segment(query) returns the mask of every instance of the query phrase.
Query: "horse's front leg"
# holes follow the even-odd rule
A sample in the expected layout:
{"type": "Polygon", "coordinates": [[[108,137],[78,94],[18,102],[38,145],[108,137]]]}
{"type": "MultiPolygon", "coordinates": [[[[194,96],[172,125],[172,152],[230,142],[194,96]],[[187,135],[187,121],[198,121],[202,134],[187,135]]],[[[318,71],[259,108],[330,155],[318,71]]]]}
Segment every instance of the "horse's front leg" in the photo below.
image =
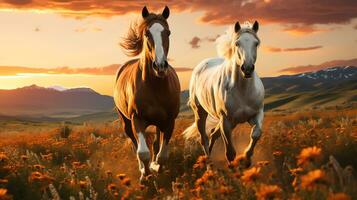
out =
{"type": "Polygon", "coordinates": [[[169,154],[168,149],[168,145],[173,132],[175,121],[176,120],[173,120],[168,123],[167,127],[164,128],[163,135],[163,140],[160,140],[160,137],[158,141],[161,141],[160,146],[160,148],[156,157],[156,159],[154,163],[151,163],[151,164],[150,168],[155,171],[158,172],[165,161],[167,161],[169,154]]]}
{"type": "Polygon", "coordinates": [[[145,120],[141,119],[135,114],[132,117],[132,128],[136,135],[138,141],[137,156],[139,164],[139,169],[141,173],[141,175],[140,180],[143,181],[143,178],[149,174],[150,174],[149,165],[151,154],[150,156],[150,151],[147,145],[145,137],[145,131],[148,125],[148,124],[145,120]]]}
{"type": "Polygon", "coordinates": [[[236,156],[236,152],[232,142],[232,125],[230,121],[227,118],[225,114],[222,114],[220,123],[221,133],[222,138],[225,146],[225,150],[226,158],[229,163],[233,161],[234,160],[236,156]]]}
{"type": "Polygon", "coordinates": [[[245,150],[245,156],[247,160],[247,166],[248,168],[251,164],[251,158],[254,152],[254,149],[261,135],[262,131],[262,127],[264,115],[264,112],[262,108],[257,115],[249,121],[249,123],[252,127],[251,134],[250,138],[251,136],[250,142],[248,146],[245,150]]]}

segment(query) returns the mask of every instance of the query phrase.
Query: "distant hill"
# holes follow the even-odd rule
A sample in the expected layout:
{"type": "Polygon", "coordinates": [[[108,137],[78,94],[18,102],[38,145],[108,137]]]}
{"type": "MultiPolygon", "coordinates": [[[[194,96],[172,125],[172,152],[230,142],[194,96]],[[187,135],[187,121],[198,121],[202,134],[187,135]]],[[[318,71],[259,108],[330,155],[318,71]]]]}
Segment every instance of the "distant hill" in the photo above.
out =
{"type": "MultiPolygon", "coordinates": [[[[102,95],[89,88],[79,88],[67,89],[60,86],[54,86],[47,88],[32,85],[26,87],[10,90],[0,90],[0,119],[12,119],[40,121],[62,121],[67,120],[80,123],[86,121],[111,121],[117,119],[117,115],[113,111],[114,105],[112,96],[102,95]]],[[[268,77],[262,78],[266,90],[265,107],[266,110],[274,110],[307,109],[323,107],[336,106],[348,107],[357,105],[357,67],[351,66],[341,66],[339,67],[333,67],[322,70],[292,75],[284,75],[276,77],[268,77]]],[[[188,90],[181,92],[181,114],[189,114],[190,108],[187,106],[188,90]]]]}
{"type": "Polygon", "coordinates": [[[328,89],[332,87],[340,87],[345,84],[352,84],[353,81],[357,80],[357,67],[351,66],[347,66],[345,67],[333,67],[313,72],[304,73],[293,75],[284,75],[276,77],[270,77],[262,78],[267,95],[268,94],[276,94],[284,92],[303,92],[314,91],[322,89],[328,89]]]}
{"type": "Polygon", "coordinates": [[[54,88],[46,88],[35,85],[9,90],[0,90],[0,112],[2,115],[13,116],[20,115],[43,116],[59,117],[68,116],[76,116],[84,114],[88,114],[98,112],[109,111],[113,109],[114,105],[112,97],[100,94],[89,88],[58,89],[54,88]]]}
{"type": "Polygon", "coordinates": [[[264,78],[262,79],[266,90],[265,109],[269,110],[304,109],[308,108],[331,107],[337,106],[340,107],[349,107],[357,105],[357,67],[353,66],[341,66],[339,67],[333,67],[317,71],[292,75],[285,75],[277,77],[264,78]]]}
{"type": "MultiPolygon", "coordinates": [[[[338,66],[316,71],[291,75],[284,75],[276,77],[266,77],[262,78],[266,93],[265,98],[265,110],[279,110],[298,109],[313,108],[335,106],[344,106],[342,107],[351,106],[357,104],[357,67],[353,66],[338,66]]],[[[181,105],[182,103],[181,111],[185,111],[190,109],[185,104],[187,101],[188,95],[188,91],[183,91],[181,95],[181,105]]]]}

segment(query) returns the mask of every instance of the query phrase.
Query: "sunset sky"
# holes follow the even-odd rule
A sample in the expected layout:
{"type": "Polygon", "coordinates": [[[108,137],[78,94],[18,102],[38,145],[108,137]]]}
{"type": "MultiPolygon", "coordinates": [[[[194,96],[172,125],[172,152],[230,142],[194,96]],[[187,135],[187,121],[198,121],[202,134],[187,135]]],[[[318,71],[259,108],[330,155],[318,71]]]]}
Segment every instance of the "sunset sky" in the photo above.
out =
{"type": "Polygon", "coordinates": [[[256,68],[260,76],[275,76],[281,74],[289,74],[328,66],[325,64],[357,64],[357,0],[313,0],[235,0],[207,1],[203,0],[157,1],[99,0],[0,0],[0,89],[10,89],[35,84],[46,87],[56,85],[67,87],[76,87],[83,86],[90,87],[103,94],[112,95],[116,68],[130,58],[126,57],[118,44],[127,31],[130,24],[141,17],[142,6],[147,5],[149,11],[161,12],[166,4],[171,8],[171,14],[168,20],[171,31],[169,56],[171,65],[177,68],[181,81],[183,89],[187,88],[191,68],[198,64],[203,59],[216,56],[214,39],[226,30],[229,25],[233,25],[237,21],[258,20],[260,24],[259,35],[261,41],[256,68]]]}

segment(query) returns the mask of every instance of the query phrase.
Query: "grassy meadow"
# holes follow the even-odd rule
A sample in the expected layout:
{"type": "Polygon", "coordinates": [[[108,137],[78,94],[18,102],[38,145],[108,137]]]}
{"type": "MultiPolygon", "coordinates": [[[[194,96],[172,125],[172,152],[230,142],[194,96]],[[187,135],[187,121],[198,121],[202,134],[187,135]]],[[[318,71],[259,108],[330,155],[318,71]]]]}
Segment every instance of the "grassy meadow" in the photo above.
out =
{"type": "MultiPolygon", "coordinates": [[[[196,141],[184,141],[181,132],[193,122],[192,115],[181,115],[177,120],[174,134],[170,143],[170,157],[161,173],[150,175],[145,185],[139,184],[138,180],[140,175],[135,153],[118,122],[73,124],[21,122],[2,122],[0,136],[0,199],[72,199],[100,199],[262,199],[317,199],[344,200],[357,198],[357,181],[356,177],[357,161],[357,109],[337,110],[329,109],[292,112],[266,112],[263,135],[258,144],[253,159],[253,165],[247,169],[242,168],[242,157],[238,156],[235,161],[228,165],[224,157],[224,149],[221,141],[217,141],[211,160],[204,157],[201,148],[196,141]],[[209,164],[211,170],[206,170],[209,164]]],[[[234,139],[238,155],[248,145],[250,129],[249,125],[243,124],[234,129],[234,139]]]]}

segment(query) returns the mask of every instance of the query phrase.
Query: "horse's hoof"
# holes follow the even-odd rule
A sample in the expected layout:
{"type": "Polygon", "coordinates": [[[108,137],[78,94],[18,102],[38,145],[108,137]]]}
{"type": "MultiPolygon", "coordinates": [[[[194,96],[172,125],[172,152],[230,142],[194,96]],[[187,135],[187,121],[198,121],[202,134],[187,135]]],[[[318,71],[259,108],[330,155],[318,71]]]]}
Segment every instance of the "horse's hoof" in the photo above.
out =
{"type": "Polygon", "coordinates": [[[161,165],[156,162],[151,162],[150,166],[150,170],[157,173],[160,171],[161,165]]]}

